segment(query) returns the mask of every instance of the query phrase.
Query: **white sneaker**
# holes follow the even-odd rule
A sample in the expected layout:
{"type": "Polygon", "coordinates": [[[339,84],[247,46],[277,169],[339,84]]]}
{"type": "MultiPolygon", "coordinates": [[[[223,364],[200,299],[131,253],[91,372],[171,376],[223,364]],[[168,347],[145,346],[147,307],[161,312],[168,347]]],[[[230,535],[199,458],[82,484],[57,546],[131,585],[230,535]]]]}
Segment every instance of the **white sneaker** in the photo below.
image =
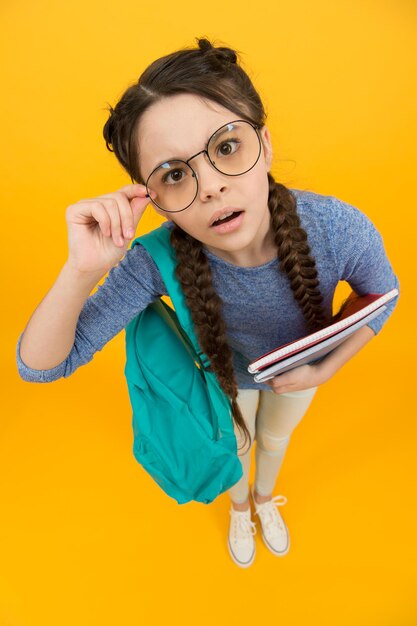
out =
{"type": "Polygon", "coordinates": [[[251,488],[252,499],[255,507],[255,512],[260,520],[263,540],[267,548],[274,554],[278,556],[284,556],[289,550],[290,542],[288,529],[277,508],[279,506],[284,505],[287,501],[285,496],[279,495],[264,503],[259,504],[255,501],[254,492],[254,483],[251,488]]]}
{"type": "Polygon", "coordinates": [[[228,546],[229,552],[234,562],[241,567],[249,567],[254,561],[256,549],[254,537],[256,533],[256,525],[251,519],[251,511],[250,506],[247,511],[237,511],[231,505],[230,513],[231,517],[228,535],[228,546]]]}

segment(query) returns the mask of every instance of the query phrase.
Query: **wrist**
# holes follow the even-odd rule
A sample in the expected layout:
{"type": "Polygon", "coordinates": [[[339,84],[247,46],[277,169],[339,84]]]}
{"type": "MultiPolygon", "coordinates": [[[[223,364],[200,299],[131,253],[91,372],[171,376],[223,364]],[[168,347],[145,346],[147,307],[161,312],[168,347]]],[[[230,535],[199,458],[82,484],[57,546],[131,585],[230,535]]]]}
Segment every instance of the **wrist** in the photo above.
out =
{"type": "Polygon", "coordinates": [[[82,285],[90,287],[92,289],[100,280],[104,274],[102,271],[85,271],[81,270],[74,266],[67,260],[63,266],[61,272],[64,276],[70,280],[78,285],[82,285]]]}
{"type": "Polygon", "coordinates": [[[106,272],[102,270],[83,270],[77,267],[77,265],[73,263],[70,259],[67,259],[63,267],[66,271],[71,273],[75,276],[80,277],[85,277],[91,279],[96,278],[100,279],[106,272]]]}

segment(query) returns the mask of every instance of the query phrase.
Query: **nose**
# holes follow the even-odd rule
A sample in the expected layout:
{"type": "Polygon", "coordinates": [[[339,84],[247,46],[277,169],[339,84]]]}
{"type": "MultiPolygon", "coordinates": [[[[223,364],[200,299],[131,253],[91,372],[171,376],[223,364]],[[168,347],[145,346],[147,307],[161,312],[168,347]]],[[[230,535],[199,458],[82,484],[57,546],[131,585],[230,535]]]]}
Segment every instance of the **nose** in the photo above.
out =
{"type": "Polygon", "coordinates": [[[223,193],[227,190],[226,176],[214,168],[210,161],[206,152],[203,152],[193,157],[194,161],[192,165],[191,165],[196,174],[198,182],[198,197],[203,202],[214,197],[219,197],[219,194],[223,193]],[[195,158],[199,157],[198,163],[195,158]]]}

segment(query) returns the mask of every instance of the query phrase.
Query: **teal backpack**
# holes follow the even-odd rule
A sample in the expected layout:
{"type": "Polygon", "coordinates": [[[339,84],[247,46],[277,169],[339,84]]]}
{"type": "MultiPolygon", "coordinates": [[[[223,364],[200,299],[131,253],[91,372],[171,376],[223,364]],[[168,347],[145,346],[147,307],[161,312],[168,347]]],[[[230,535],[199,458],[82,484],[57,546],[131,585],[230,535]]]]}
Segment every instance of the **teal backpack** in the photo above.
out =
{"type": "Polygon", "coordinates": [[[167,494],[181,504],[194,500],[207,504],[236,483],[244,473],[237,452],[237,444],[233,425],[230,399],[223,392],[214,373],[210,371],[208,358],[201,350],[194,332],[193,323],[179,282],[175,275],[176,260],[175,252],[170,243],[170,230],[163,225],[155,230],[134,240],[131,247],[141,243],[153,258],[165,283],[175,311],[160,298],[153,302],[126,325],[126,363],[124,372],[133,411],[132,422],[134,438],[133,453],[137,461],[167,494]]]}

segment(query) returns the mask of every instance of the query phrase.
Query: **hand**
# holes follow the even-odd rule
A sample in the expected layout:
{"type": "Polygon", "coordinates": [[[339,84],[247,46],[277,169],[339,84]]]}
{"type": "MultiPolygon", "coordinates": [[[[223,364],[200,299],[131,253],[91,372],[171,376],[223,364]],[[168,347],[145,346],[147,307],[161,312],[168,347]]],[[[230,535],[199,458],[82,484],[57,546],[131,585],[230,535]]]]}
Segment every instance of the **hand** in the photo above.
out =
{"type": "Polygon", "coordinates": [[[125,254],[130,240],[134,237],[137,225],[150,199],[146,196],[147,192],[145,185],[135,184],[129,184],[114,192],[102,195],[95,198],[81,200],[66,209],[66,219],[68,230],[69,252],[67,264],[78,271],[85,273],[99,273],[103,275],[112,267],[118,263],[125,254]]]}
{"type": "Polygon", "coordinates": [[[276,376],[265,383],[271,387],[274,393],[278,394],[295,391],[299,391],[317,386],[327,381],[327,379],[320,368],[320,363],[315,364],[309,364],[300,366],[276,376]]]}

